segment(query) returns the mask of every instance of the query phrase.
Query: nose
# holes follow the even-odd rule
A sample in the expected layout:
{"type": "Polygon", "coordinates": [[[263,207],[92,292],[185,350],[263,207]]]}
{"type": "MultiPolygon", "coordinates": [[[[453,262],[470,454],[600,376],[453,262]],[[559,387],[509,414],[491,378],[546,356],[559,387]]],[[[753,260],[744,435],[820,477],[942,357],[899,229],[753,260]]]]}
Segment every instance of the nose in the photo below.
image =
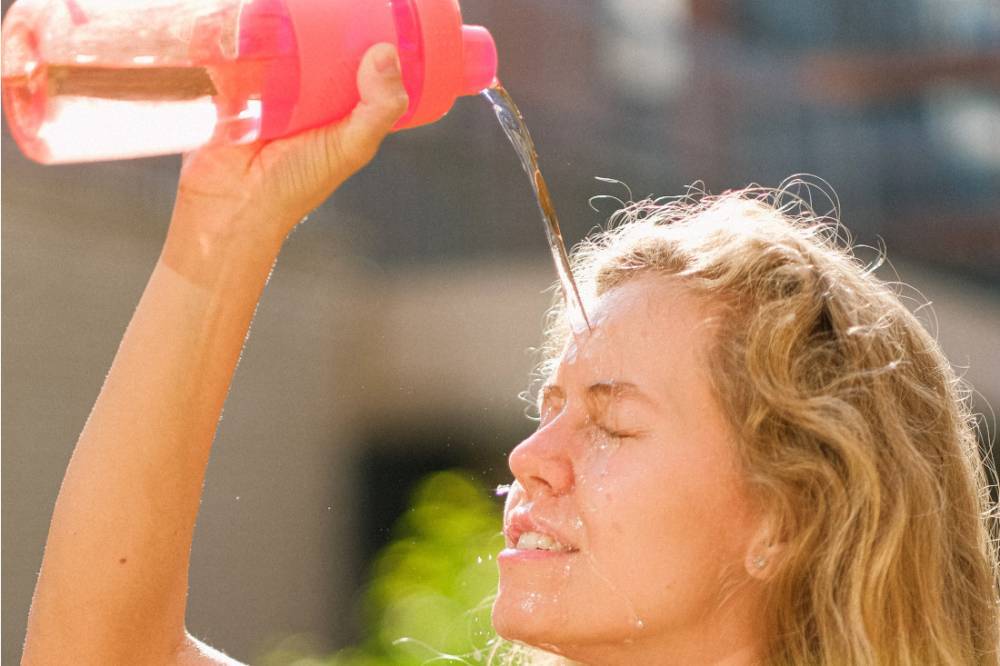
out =
{"type": "Polygon", "coordinates": [[[561,418],[535,432],[512,450],[508,459],[509,466],[518,483],[523,487],[530,499],[540,494],[563,495],[572,489],[574,476],[571,458],[569,457],[568,433],[559,427],[561,418]]]}

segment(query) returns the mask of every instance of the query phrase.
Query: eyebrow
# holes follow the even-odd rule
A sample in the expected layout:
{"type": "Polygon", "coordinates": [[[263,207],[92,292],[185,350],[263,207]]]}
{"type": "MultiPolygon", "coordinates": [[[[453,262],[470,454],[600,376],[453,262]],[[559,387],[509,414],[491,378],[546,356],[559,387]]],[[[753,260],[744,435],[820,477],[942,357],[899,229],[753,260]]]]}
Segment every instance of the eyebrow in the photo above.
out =
{"type": "Polygon", "coordinates": [[[650,406],[655,406],[655,401],[633,383],[613,380],[592,383],[587,390],[588,398],[595,399],[603,403],[627,399],[632,399],[650,406]]]}
{"type": "MultiPolygon", "coordinates": [[[[635,384],[627,381],[605,380],[590,385],[587,389],[587,397],[589,402],[599,402],[605,404],[609,401],[616,401],[626,399],[632,399],[652,407],[656,407],[656,402],[635,384]]],[[[548,397],[564,397],[565,393],[559,384],[550,383],[542,386],[539,396],[539,402],[543,403],[548,397]]]]}

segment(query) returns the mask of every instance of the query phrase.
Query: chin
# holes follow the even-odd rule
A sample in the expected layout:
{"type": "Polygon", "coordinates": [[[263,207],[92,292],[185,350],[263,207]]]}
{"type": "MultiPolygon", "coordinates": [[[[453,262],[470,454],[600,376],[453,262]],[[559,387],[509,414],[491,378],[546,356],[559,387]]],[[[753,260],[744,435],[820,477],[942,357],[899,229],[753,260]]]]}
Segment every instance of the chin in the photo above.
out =
{"type": "Polygon", "coordinates": [[[588,658],[592,656],[592,647],[583,636],[575,635],[571,626],[567,625],[565,618],[559,620],[556,614],[542,616],[538,613],[527,613],[516,604],[511,608],[499,595],[493,607],[492,623],[497,635],[504,639],[518,644],[583,663],[589,663],[588,658]]]}
{"type": "Polygon", "coordinates": [[[546,649],[552,650],[551,645],[560,643],[567,638],[565,613],[560,613],[558,609],[550,604],[543,604],[541,596],[537,593],[504,591],[502,586],[495,600],[492,611],[492,624],[498,635],[507,640],[538,646],[546,645],[546,649]]]}
{"type": "Polygon", "coordinates": [[[591,598],[578,603],[571,603],[564,595],[543,595],[512,586],[506,587],[501,583],[492,611],[492,625],[501,638],[539,649],[583,663],[611,663],[609,656],[621,655],[624,646],[629,646],[623,660],[617,658],[614,663],[643,663],[631,660],[642,648],[637,641],[642,637],[627,619],[627,609],[603,606],[591,598]],[[546,596],[549,604],[542,603],[546,596]]]}
{"type": "Polygon", "coordinates": [[[583,646],[589,645],[595,637],[589,630],[593,619],[569,612],[572,604],[566,602],[566,595],[528,591],[511,586],[505,587],[501,584],[492,608],[492,624],[497,634],[504,639],[540,649],[548,652],[570,657],[583,646]]]}

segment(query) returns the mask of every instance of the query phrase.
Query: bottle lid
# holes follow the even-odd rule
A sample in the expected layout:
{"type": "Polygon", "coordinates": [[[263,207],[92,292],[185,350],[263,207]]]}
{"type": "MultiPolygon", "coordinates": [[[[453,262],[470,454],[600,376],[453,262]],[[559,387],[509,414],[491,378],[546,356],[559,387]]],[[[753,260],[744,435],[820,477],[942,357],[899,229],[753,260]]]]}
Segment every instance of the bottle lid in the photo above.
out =
{"type": "Polygon", "coordinates": [[[496,48],[492,36],[487,29],[481,26],[463,25],[462,30],[464,73],[464,77],[462,95],[474,95],[493,85],[497,81],[496,74],[498,62],[496,48]]]}
{"type": "Polygon", "coordinates": [[[411,98],[410,108],[397,124],[397,129],[415,126],[436,121],[448,111],[458,96],[476,94],[491,85],[496,78],[497,54],[493,38],[485,27],[463,25],[459,6],[456,0],[393,0],[404,81],[411,98]],[[418,35],[409,34],[413,23],[403,17],[410,13],[414,14],[418,35]]]}
{"type": "Polygon", "coordinates": [[[283,129],[274,131],[274,135],[291,133],[317,126],[347,115],[357,102],[356,72],[364,51],[377,42],[395,42],[398,48],[404,84],[410,98],[410,107],[394,128],[401,129],[433,122],[445,115],[458,96],[475,94],[490,86],[495,80],[497,61],[496,49],[491,34],[484,27],[463,25],[458,0],[397,0],[362,2],[355,0],[284,0],[294,27],[300,73],[294,84],[288,76],[289,94],[297,100],[283,129]]]}

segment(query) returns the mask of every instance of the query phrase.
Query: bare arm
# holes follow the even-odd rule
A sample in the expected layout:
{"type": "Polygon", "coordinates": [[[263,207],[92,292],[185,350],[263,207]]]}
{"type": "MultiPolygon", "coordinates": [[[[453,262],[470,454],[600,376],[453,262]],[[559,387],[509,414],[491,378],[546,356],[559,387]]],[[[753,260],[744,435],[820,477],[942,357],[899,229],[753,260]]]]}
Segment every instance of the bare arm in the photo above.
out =
{"type": "Polygon", "coordinates": [[[396,61],[392,49],[383,45],[368,52],[357,77],[362,100],[350,118],[338,125],[267,144],[207,149],[186,157],[168,238],[91,414],[74,451],[57,500],[31,610],[22,664],[190,664],[223,662],[187,634],[184,621],[190,548],[206,467],[216,425],[260,294],[287,232],[338,185],[369,161],[406,104],[397,68],[380,73],[380,65],[396,61]]]}

